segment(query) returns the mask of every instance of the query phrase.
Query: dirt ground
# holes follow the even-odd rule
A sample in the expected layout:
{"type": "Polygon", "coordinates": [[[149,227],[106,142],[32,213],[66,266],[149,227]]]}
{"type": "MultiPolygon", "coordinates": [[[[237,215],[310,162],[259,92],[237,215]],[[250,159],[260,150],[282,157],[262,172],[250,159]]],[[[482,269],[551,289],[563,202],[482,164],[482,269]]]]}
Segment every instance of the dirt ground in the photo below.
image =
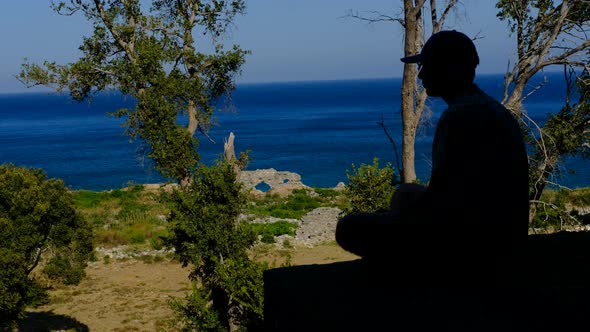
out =
{"type": "MultiPolygon", "coordinates": [[[[27,311],[27,317],[20,323],[18,331],[171,331],[170,323],[174,318],[168,303],[172,297],[181,298],[190,291],[191,287],[188,277],[189,269],[183,267],[178,263],[166,258],[160,261],[131,259],[123,260],[110,259],[107,263],[100,255],[97,262],[91,262],[86,270],[87,276],[80,285],[56,288],[50,291],[50,303],[27,311]]],[[[344,251],[334,243],[330,243],[312,248],[292,248],[281,250],[264,249],[257,252],[256,257],[269,262],[273,266],[279,266],[286,263],[293,265],[320,264],[356,259],[357,257],[344,251]]]]}

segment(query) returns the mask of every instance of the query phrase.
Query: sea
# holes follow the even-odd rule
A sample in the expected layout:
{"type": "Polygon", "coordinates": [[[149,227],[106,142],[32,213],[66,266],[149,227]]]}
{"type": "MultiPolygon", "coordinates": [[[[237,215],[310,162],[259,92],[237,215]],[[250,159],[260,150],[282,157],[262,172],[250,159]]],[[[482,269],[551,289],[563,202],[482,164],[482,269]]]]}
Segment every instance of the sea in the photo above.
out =
{"type": "MultiPolygon", "coordinates": [[[[370,164],[376,156],[382,166],[389,162],[395,167],[397,163],[393,147],[380,123],[384,124],[387,131],[401,150],[400,78],[323,81],[260,83],[240,83],[230,97],[220,101],[214,124],[206,137],[199,134],[200,143],[199,150],[205,163],[212,163],[222,154],[224,141],[232,131],[235,135],[236,152],[249,150],[251,159],[247,170],[272,168],[301,174],[303,184],[314,187],[334,187],[340,182],[347,183],[347,172],[351,170],[351,165],[370,164]]],[[[70,189],[109,190],[135,184],[165,182],[146,155],[141,141],[131,141],[123,126],[124,120],[107,114],[121,108],[133,106],[133,100],[116,92],[99,93],[90,103],[73,101],[67,94],[27,92],[15,94],[0,94],[0,162],[43,169],[49,177],[62,179],[70,189]]],[[[547,83],[524,101],[524,108],[535,121],[543,123],[547,116],[563,107],[566,89],[562,73],[546,73],[547,83]]],[[[436,122],[446,106],[440,99],[428,98],[428,116],[424,118],[416,139],[416,169],[418,178],[424,183],[428,181],[431,168],[431,148],[436,122]]],[[[561,165],[562,175],[551,180],[570,188],[590,186],[590,163],[583,159],[570,157],[561,165]]],[[[491,96],[501,99],[503,92],[503,75],[478,75],[475,82],[491,96]]],[[[485,182],[486,174],[481,174],[481,182],[485,182]]],[[[537,85],[532,81],[531,89],[537,85]]]]}

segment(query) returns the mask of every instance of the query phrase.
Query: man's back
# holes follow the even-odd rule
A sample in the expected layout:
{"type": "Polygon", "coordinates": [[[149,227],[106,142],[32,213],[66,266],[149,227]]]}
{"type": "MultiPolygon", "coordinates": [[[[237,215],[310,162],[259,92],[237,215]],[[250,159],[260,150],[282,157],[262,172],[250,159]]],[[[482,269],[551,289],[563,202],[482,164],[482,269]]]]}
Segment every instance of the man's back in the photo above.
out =
{"type": "Polygon", "coordinates": [[[433,143],[433,168],[429,186],[424,197],[423,207],[432,212],[434,218],[449,225],[455,225],[460,228],[483,230],[493,233],[501,233],[507,236],[517,236],[524,240],[527,234],[528,224],[528,164],[526,151],[522,135],[517,120],[501,105],[475,86],[471,92],[449,103],[449,107],[440,118],[433,143]]]}

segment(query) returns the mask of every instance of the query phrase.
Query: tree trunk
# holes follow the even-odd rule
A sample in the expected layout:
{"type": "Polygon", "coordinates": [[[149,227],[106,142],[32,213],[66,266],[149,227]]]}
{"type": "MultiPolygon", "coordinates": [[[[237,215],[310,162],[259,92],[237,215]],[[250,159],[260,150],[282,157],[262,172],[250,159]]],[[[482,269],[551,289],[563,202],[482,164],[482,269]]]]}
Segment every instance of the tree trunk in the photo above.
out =
{"type": "Polygon", "coordinates": [[[197,109],[195,104],[193,100],[189,101],[187,106],[188,116],[188,124],[187,129],[192,138],[193,137],[198,127],[199,122],[197,118],[197,109]]]}
{"type": "Polygon", "coordinates": [[[214,311],[219,314],[219,320],[223,327],[228,331],[232,331],[232,325],[229,310],[229,300],[228,295],[223,288],[214,286],[211,292],[211,303],[214,311]]]}
{"type": "Polygon", "coordinates": [[[234,132],[230,132],[229,137],[224,143],[224,159],[231,164],[232,164],[236,178],[238,178],[241,170],[235,153],[234,142],[235,137],[233,133],[234,132]]]}
{"type": "MultiPolygon", "coordinates": [[[[415,136],[418,124],[423,108],[419,110],[416,107],[417,77],[417,67],[413,64],[405,64],[403,72],[401,95],[401,112],[403,132],[402,137],[402,162],[401,179],[402,183],[411,183],[416,180],[415,163],[415,136]]],[[[404,0],[404,16],[405,30],[404,55],[408,56],[416,54],[420,52],[422,41],[422,31],[421,8],[415,8],[413,0],[404,0]]]]}

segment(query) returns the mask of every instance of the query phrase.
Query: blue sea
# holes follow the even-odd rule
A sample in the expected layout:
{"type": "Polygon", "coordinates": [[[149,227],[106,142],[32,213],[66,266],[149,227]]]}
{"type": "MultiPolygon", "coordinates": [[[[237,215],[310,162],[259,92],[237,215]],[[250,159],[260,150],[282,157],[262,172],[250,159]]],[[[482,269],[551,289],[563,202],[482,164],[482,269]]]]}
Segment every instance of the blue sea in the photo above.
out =
{"type": "MultiPolygon", "coordinates": [[[[304,184],[316,187],[333,187],[339,182],[347,182],[346,172],[352,164],[371,163],[374,157],[378,157],[382,165],[388,162],[396,163],[393,148],[383,130],[377,123],[383,119],[390,134],[401,146],[400,93],[401,79],[379,79],[241,84],[233,93],[230,107],[216,114],[216,124],[209,133],[212,141],[201,136],[200,150],[204,161],[210,163],[222,153],[224,139],[233,131],[236,136],[236,151],[250,150],[251,161],[247,169],[271,168],[299,173],[304,184]]],[[[99,94],[91,103],[71,101],[66,94],[30,93],[0,95],[0,162],[44,169],[48,176],[62,179],[73,189],[105,190],[122,187],[132,183],[153,183],[165,181],[142,152],[141,142],[131,142],[124,132],[121,119],[106,114],[132,104],[131,100],[116,92],[99,94]]],[[[542,122],[547,113],[556,112],[562,106],[565,94],[565,87],[561,73],[548,73],[549,82],[525,101],[525,107],[533,119],[542,122]]],[[[440,100],[432,99],[427,102],[431,112],[430,125],[423,126],[416,139],[416,166],[418,177],[423,181],[428,181],[430,171],[431,147],[435,123],[446,105],[440,100]]],[[[582,159],[568,159],[563,166],[565,175],[555,181],[572,188],[590,186],[590,164],[582,159]]],[[[482,89],[497,98],[501,98],[503,90],[503,75],[479,75],[476,81],[482,89]]]]}

